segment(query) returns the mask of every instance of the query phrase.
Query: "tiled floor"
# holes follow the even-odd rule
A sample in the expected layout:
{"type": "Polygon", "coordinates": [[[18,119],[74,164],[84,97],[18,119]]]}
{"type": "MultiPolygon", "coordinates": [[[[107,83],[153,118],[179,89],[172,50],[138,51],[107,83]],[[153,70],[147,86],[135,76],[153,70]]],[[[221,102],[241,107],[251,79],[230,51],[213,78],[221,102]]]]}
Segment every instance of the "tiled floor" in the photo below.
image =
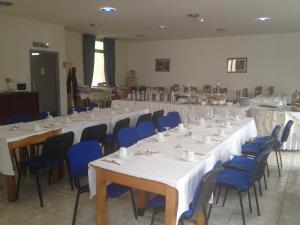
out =
{"type": "MultiPolygon", "coordinates": [[[[0,208],[0,225],[70,225],[75,201],[75,191],[70,191],[69,181],[65,180],[50,186],[46,185],[46,173],[42,181],[42,187],[45,207],[40,209],[36,190],[35,181],[32,177],[28,176],[24,179],[21,187],[20,200],[14,203],[8,203],[5,196],[3,184],[5,183],[1,179],[0,208]]],[[[244,203],[246,215],[246,225],[300,225],[300,152],[285,152],[283,155],[284,166],[281,179],[278,175],[273,153],[269,160],[271,175],[267,180],[268,184],[268,190],[263,190],[263,196],[259,198],[262,216],[257,216],[253,197],[252,205],[254,209],[252,214],[249,213],[248,201],[246,196],[244,196],[244,203]]],[[[135,220],[133,216],[129,195],[126,195],[121,198],[108,201],[108,217],[109,225],[149,225],[152,211],[146,211],[145,216],[135,220]]],[[[229,196],[225,206],[216,205],[213,209],[209,225],[238,225],[242,224],[240,211],[240,207],[236,193],[232,192],[229,196]]],[[[95,224],[95,200],[90,200],[87,194],[81,195],[77,223],[79,225],[91,225],[95,224]]],[[[163,213],[157,216],[155,224],[159,225],[163,224],[163,213]]]]}

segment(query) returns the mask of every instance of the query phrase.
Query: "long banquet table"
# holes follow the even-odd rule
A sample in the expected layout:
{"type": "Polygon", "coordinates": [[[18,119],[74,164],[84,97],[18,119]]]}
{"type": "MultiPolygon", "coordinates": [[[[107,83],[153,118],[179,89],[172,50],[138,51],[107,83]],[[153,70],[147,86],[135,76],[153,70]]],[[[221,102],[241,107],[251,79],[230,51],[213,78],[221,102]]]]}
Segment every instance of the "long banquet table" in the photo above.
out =
{"type": "Polygon", "coordinates": [[[150,192],[160,194],[166,196],[166,205],[165,224],[170,225],[176,225],[180,215],[188,208],[193,196],[196,187],[204,173],[212,169],[215,163],[220,160],[224,162],[234,155],[240,154],[242,144],[250,138],[257,135],[255,123],[253,118],[244,118],[238,121],[231,121],[231,126],[226,128],[223,126],[223,122],[218,121],[206,121],[202,124],[190,125],[183,131],[176,128],[168,131],[162,141],[158,141],[154,136],[140,141],[136,144],[128,148],[128,156],[120,159],[117,152],[104,158],[106,160],[115,160],[119,165],[103,161],[103,158],[90,163],[89,170],[89,184],[91,197],[97,194],[97,225],[106,225],[107,221],[106,216],[106,190],[105,186],[108,182],[112,182],[124,185],[138,189],[138,193],[145,192],[150,192]],[[193,151],[196,155],[196,159],[192,162],[185,161],[182,157],[185,151],[193,151]],[[224,129],[225,134],[222,138],[216,134],[219,129],[224,129]],[[206,143],[203,141],[206,135],[211,136],[211,143],[206,143]],[[158,154],[150,154],[152,149],[160,152],[158,154]]]}
{"type": "Polygon", "coordinates": [[[12,159],[12,153],[14,149],[27,146],[27,145],[39,143],[46,140],[49,137],[59,133],[65,133],[70,131],[74,131],[74,143],[79,143],[83,128],[99,124],[107,124],[109,132],[110,132],[117,121],[124,118],[130,118],[130,125],[134,126],[139,115],[150,112],[146,109],[141,110],[107,109],[103,109],[99,110],[95,109],[94,111],[87,112],[83,112],[73,116],[63,116],[49,119],[17,124],[18,128],[13,130],[14,125],[0,126],[0,173],[6,175],[7,189],[8,197],[10,201],[15,200],[15,174],[12,159]],[[35,129],[37,124],[40,129],[35,129]]]}
{"type": "Polygon", "coordinates": [[[150,112],[155,112],[153,111],[164,109],[166,113],[170,111],[175,111],[179,112],[181,117],[183,121],[195,121],[206,117],[210,114],[213,114],[222,118],[229,117],[233,117],[237,115],[241,117],[249,116],[249,107],[229,106],[219,106],[188,104],[173,103],[167,102],[143,101],[119,100],[112,100],[112,108],[118,107],[134,109],[144,109],[146,108],[150,110],[150,112]]]}

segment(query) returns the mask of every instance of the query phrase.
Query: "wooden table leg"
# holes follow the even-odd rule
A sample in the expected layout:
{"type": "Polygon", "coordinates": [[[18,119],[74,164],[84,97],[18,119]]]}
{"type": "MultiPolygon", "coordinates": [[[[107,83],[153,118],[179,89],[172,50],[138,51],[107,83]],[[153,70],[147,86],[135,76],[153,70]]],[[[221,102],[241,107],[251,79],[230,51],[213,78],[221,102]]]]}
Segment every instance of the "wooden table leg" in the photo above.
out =
{"type": "Polygon", "coordinates": [[[205,218],[203,209],[197,213],[196,217],[197,225],[205,225],[205,218]]]}
{"type": "Polygon", "coordinates": [[[139,216],[143,216],[145,211],[146,206],[149,198],[150,193],[142,190],[136,189],[135,191],[136,199],[136,203],[138,214],[139,216]]]}
{"type": "Polygon", "coordinates": [[[167,187],[166,194],[166,198],[165,215],[165,224],[168,225],[176,225],[177,207],[177,202],[178,194],[176,189],[175,188],[167,187]]]}
{"type": "Polygon", "coordinates": [[[16,200],[16,185],[15,176],[6,176],[7,193],[7,197],[9,202],[17,201],[16,200]]]}
{"type": "Polygon", "coordinates": [[[107,225],[107,217],[106,198],[106,182],[103,178],[102,174],[102,170],[97,168],[96,175],[96,187],[97,199],[96,208],[97,212],[96,217],[96,224],[99,225],[107,225]]]}

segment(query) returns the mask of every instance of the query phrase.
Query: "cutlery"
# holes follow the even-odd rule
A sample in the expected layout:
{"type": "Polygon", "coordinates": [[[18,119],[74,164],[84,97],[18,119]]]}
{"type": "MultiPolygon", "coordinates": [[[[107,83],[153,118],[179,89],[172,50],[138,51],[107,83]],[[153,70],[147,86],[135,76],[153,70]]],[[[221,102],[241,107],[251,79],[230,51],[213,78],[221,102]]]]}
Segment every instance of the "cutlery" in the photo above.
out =
{"type": "Polygon", "coordinates": [[[203,156],[207,154],[194,152],[194,154],[203,156]]]}
{"type": "Polygon", "coordinates": [[[115,160],[104,159],[102,160],[101,161],[114,164],[117,165],[122,165],[115,160]]]}
{"type": "Polygon", "coordinates": [[[216,139],[211,139],[211,140],[219,142],[222,142],[222,140],[216,139]]]}

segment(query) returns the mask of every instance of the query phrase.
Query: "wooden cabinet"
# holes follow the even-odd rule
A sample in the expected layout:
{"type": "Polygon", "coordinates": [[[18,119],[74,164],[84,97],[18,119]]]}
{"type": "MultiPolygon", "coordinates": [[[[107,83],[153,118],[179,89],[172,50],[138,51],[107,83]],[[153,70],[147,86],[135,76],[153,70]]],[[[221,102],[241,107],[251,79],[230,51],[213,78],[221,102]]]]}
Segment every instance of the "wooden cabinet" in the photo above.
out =
{"type": "Polygon", "coordinates": [[[9,118],[10,117],[17,114],[28,114],[32,115],[34,119],[36,119],[38,115],[39,111],[39,106],[38,93],[36,92],[14,92],[10,93],[4,93],[0,94],[0,103],[1,107],[0,114],[0,124],[6,124],[9,118]]]}

